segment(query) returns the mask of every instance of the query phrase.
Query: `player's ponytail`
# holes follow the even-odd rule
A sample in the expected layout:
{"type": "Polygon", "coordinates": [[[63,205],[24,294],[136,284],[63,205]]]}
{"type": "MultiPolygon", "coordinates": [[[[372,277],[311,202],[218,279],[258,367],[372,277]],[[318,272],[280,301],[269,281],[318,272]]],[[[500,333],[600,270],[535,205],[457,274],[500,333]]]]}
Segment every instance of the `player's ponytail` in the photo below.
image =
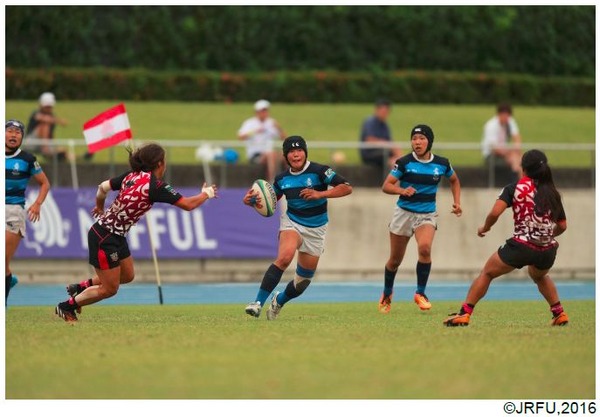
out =
{"type": "Polygon", "coordinates": [[[129,165],[134,172],[138,172],[142,171],[146,172],[150,172],[157,168],[159,163],[165,159],[165,150],[158,144],[151,143],[143,146],[135,150],[135,151],[130,148],[125,148],[129,154],[129,165]]]}
{"type": "Polygon", "coordinates": [[[563,209],[563,207],[560,195],[554,184],[553,179],[552,172],[545,154],[541,151],[534,149],[525,153],[522,158],[522,165],[525,175],[533,179],[536,186],[537,191],[534,199],[536,214],[542,215],[550,211],[550,216],[555,222],[563,209]]]}

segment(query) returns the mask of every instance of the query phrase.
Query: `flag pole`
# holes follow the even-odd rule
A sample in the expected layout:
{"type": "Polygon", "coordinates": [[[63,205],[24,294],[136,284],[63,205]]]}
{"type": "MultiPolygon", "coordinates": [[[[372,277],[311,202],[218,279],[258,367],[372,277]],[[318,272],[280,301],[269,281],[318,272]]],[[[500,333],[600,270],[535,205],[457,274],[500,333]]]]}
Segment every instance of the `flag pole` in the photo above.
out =
{"type": "Polygon", "coordinates": [[[152,255],[156,278],[160,305],[163,305],[163,297],[161,281],[160,274],[156,252],[155,247],[153,240],[153,235],[151,226],[150,215],[150,210],[146,215],[146,220],[151,251],[152,255]]]}

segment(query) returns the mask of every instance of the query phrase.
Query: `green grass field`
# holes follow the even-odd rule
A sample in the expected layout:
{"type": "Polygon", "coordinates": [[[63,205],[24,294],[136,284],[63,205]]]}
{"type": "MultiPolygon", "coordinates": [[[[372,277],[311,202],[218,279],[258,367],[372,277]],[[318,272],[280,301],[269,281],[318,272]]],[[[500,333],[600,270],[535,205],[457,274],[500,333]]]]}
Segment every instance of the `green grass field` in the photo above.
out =
{"type": "MultiPolygon", "coordinates": [[[[237,141],[237,131],[244,120],[253,114],[252,103],[134,102],[125,102],[135,140],[222,140],[237,141]]],[[[496,112],[493,105],[439,105],[397,104],[392,107],[389,123],[395,141],[405,150],[409,148],[409,131],[417,123],[427,123],[433,127],[437,144],[453,142],[480,144],[484,123],[496,112]]],[[[299,134],[311,141],[357,142],[362,121],[374,111],[371,104],[299,104],[273,103],[271,115],[278,120],[288,135],[299,134]]],[[[525,144],[542,143],[568,144],[573,143],[595,144],[595,110],[591,108],[543,107],[516,106],[514,110],[525,144]]],[[[76,152],[80,157],[85,152],[82,125],[97,114],[119,103],[106,101],[89,102],[61,101],[59,96],[55,113],[69,121],[68,126],[57,126],[56,137],[60,139],[79,139],[81,144],[76,152]]],[[[548,155],[553,166],[592,166],[594,156],[588,151],[549,151],[548,155]]],[[[439,152],[450,159],[455,166],[473,166],[483,164],[479,150],[463,151],[443,150],[439,152]]],[[[36,101],[7,101],[5,112],[6,118],[17,118],[27,123],[30,114],[37,106],[36,101]]],[[[171,150],[168,156],[171,163],[198,163],[194,158],[194,148],[183,147],[171,150]]],[[[311,158],[325,163],[330,160],[332,149],[311,149],[311,158]]],[[[95,157],[94,162],[107,162],[110,157],[110,150],[102,150],[95,157]]],[[[348,164],[358,163],[358,151],[348,150],[346,154],[348,164]]],[[[115,151],[115,161],[122,162],[126,161],[126,151],[115,151]]],[[[246,160],[241,141],[238,150],[243,160],[246,160]]]]}
{"type": "Polygon", "coordinates": [[[446,315],[458,306],[457,302],[438,302],[430,312],[421,312],[411,303],[397,303],[389,315],[380,314],[373,303],[352,303],[332,304],[290,303],[275,322],[245,316],[241,305],[87,306],[77,324],[72,327],[54,316],[52,307],[10,307],[6,312],[6,399],[422,399],[595,399],[595,303],[591,301],[562,301],[572,321],[567,327],[552,328],[547,305],[541,301],[483,301],[478,306],[470,326],[465,328],[445,328],[441,324],[446,315]]]}

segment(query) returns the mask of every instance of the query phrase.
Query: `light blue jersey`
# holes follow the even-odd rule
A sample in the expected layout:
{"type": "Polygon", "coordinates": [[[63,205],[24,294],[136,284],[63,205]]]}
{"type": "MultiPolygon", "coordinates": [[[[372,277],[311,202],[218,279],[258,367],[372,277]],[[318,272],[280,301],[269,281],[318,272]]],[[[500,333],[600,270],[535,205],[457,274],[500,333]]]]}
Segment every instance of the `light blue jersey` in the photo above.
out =
{"type": "Polygon", "coordinates": [[[12,155],[5,155],[5,205],[21,205],[23,208],[25,204],[25,191],[31,177],[42,172],[42,170],[34,155],[19,149],[12,155]]]}
{"type": "Polygon", "coordinates": [[[397,160],[395,165],[389,174],[400,180],[400,188],[407,188],[412,186],[417,192],[410,197],[404,196],[400,196],[397,202],[398,207],[411,212],[420,213],[431,213],[436,211],[436,195],[441,177],[451,177],[454,171],[448,159],[432,154],[429,161],[419,161],[413,153],[402,156],[397,160]]]}

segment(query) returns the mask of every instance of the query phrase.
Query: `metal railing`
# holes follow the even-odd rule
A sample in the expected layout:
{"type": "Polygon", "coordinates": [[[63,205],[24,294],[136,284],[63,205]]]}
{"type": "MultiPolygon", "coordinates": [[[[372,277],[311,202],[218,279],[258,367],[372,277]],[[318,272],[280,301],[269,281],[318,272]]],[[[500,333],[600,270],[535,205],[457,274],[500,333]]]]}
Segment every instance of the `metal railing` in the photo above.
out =
{"type": "MultiPolygon", "coordinates": [[[[227,163],[223,160],[219,160],[219,150],[231,149],[238,150],[240,154],[245,153],[245,143],[238,140],[193,140],[135,139],[136,146],[149,142],[157,142],[167,149],[167,174],[169,176],[173,149],[190,149],[184,154],[193,161],[202,163],[205,177],[209,183],[212,182],[211,166],[217,164],[224,173],[227,169],[227,163]],[[202,148],[214,150],[216,157],[211,160],[204,158],[196,159],[196,150],[202,148]]],[[[37,139],[26,139],[23,148],[29,150],[39,145],[44,145],[53,148],[64,148],[72,156],[65,161],[59,161],[57,154],[53,152],[51,157],[44,157],[46,162],[50,162],[52,166],[50,178],[54,183],[58,183],[57,179],[58,172],[57,167],[59,163],[69,163],[72,180],[72,187],[76,190],[79,186],[77,162],[74,155],[85,153],[87,149],[83,139],[55,139],[50,142],[37,139]]],[[[336,151],[358,151],[362,149],[384,149],[382,179],[390,172],[386,162],[389,156],[389,150],[400,145],[396,142],[377,144],[355,141],[318,141],[312,140],[309,145],[311,150],[329,150],[331,154],[336,151]]],[[[589,165],[582,162],[581,166],[590,166],[591,183],[595,184],[595,143],[575,143],[565,144],[528,142],[521,145],[520,149],[524,151],[535,148],[546,152],[550,151],[565,152],[582,152],[589,153],[589,165]]],[[[452,142],[435,142],[435,151],[457,151],[478,152],[481,156],[481,147],[479,143],[452,142]]],[[[108,176],[114,176],[116,163],[115,146],[108,150],[109,154],[108,163],[108,176]]],[[[488,187],[494,187],[495,174],[492,162],[489,166],[488,175],[488,187]]],[[[38,155],[34,150],[34,154],[38,155]]]]}

